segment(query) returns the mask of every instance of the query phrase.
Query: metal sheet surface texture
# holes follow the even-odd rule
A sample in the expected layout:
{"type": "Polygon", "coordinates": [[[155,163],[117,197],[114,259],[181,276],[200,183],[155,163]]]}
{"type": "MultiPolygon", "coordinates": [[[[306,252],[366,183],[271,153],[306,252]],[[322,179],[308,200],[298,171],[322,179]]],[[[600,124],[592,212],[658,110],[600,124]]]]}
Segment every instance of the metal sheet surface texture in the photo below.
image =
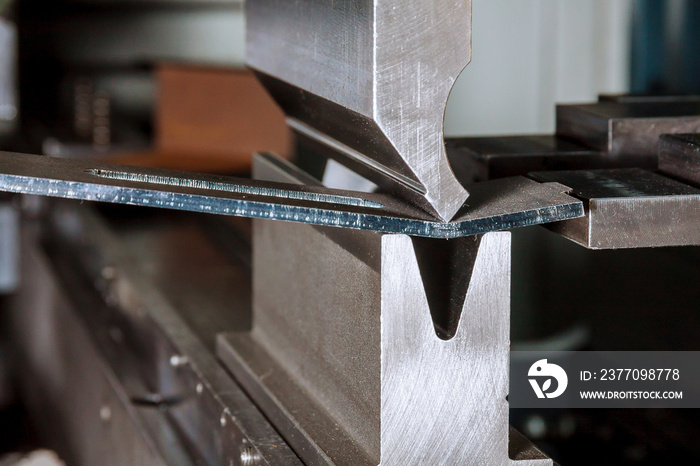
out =
{"type": "Polygon", "coordinates": [[[387,195],[336,190],[327,188],[153,169],[138,168],[80,160],[62,159],[21,154],[1,153],[0,158],[0,191],[154,207],[256,218],[264,218],[347,228],[372,230],[438,238],[451,238],[555,221],[584,215],[581,202],[565,194],[567,188],[557,184],[542,184],[523,178],[515,178],[474,185],[473,194],[455,221],[446,223],[430,219],[421,211],[387,195]]]}

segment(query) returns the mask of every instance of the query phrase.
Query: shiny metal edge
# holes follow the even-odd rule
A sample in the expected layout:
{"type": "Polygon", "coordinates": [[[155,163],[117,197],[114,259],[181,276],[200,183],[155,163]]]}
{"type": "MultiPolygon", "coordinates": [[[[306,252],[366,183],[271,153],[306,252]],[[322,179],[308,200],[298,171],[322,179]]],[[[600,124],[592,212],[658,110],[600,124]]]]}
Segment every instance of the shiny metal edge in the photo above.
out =
{"type": "Polygon", "coordinates": [[[303,186],[237,178],[172,171],[22,154],[2,153],[0,157],[0,191],[180,210],[254,218],[271,219],[337,227],[438,238],[453,238],[580,217],[584,215],[582,202],[563,193],[569,189],[556,183],[540,183],[520,177],[475,184],[469,189],[472,194],[453,222],[438,222],[427,219],[420,210],[387,195],[336,190],[323,187],[303,186]]]}

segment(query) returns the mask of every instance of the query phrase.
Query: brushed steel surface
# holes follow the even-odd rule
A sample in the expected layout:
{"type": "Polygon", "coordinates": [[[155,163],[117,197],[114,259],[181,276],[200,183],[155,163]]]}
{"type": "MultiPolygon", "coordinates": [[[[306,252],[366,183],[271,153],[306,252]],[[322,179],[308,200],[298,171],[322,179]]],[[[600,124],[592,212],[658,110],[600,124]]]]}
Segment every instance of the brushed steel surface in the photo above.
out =
{"type": "Polygon", "coordinates": [[[381,185],[389,180],[410,187],[408,191],[401,189],[397,191],[442,220],[451,220],[469,195],[453,175],[445,154],[443,124],[446,102],[455,80],[471,59],[471,2],[466,0],[353,0],[338,2],[319,0],[250,0],[247,5],[247,64],[260,73],[261,80],[285,111],[292,127],[373,168],[381,185]]]}
{"type": "Polygon", "coordinates": [[[510,233],[492,233],[484,235],[479,246],[457,331],[452,339],[445,341],[436,336],[410,238],[397,235],[384,236],[382,242],[382,415],[381,419],[382,463],[386,465],[427,464],[508,465],[512,464],[552,465],[543,454],[522,455],[528,460],[516,461],[510,460],[508,448],[508,373],[510,322],[510,233]]]}
{"type": "MultiPolygon", "coordinates": [[[[218,354],[295,451],[306,464],[377,464],[379,459],[380,359],[380,317],[377,306],[380,299],[379,271],[325,236],[319,227],[254,221],[253,331],[223,334],[236,340],[236,349],[243,359],[233,367],[233,354],[223,351],[220,338],[218,354]]],[[[380,235],[370,232],[354,232],[377,263],[380,235]]]]}
{"type": "Polygon", "coordinates": [[[610,249],[694,245],[700,245],[700,190],[656,173],[638,169],[613,169],[611,170],[571,171],[533,173],[533,177],[542,181],[555,181],[565,183],[572,188],[573,194],[587,202],[586,217],[549,225],[550,229],[590,249],[610,249]]]}
{"type": "Polygon", "coordinates": [[[407,236],[357,232],[373,243],[371,258],[381,263],[377,272],[313,227],[256,221],[256,269],[254,331],[220,335],[218,354],[299,455],[307,464],[494,464],[514,464],[509,455],[531,460],[520,464],[553,464],[528,443],[523,451],[509,451],[508,407],[509,305],[510,234],[492,232],[473,244],[479,245],[457,331],[450,341],[437,337],[413,244],[407,236]],[[292,261],[284,251],[317,251],[319,255],[307,254],[292,261]]]}
{"type": "Polygon", "coordinates": [[[138,168],[80,160],[7,153],[0,153],[0,191],[181,210],[256,218],[263,218],[357,229],[363,229],[430,237],[451,238],[583,216],[582,202],[564,194],[569,188],[556,184],[541,184],[525,178],[515,178],[474,185],[473,194],[456,220],[448,223],[433,221],[420,210],[403,203],[388,195],[345,191],[315,186],[308,186],[163,170],[138,168]]]}
{"type": "MultiPolygon", "coordinates": [[[[510,457],[531,461],[516,464],[553,464],[515,432],[509,445],[507,393],[510,326],[510,234],[502,233],[459,239],[470,252],[464,266],[472,271],[455,293],[462,296],[455,330],[448,340],[438,336],[432,305],[426,294],[426,274],[438,272],[418,259],[415,244],[408,236],[360,232],[339,236],[335,230],[324,227],[254,220],[254,314],[252,331],[221,334],[217,353],[306,464],[514,464],[510,457]]],[[[263,158],[255,162],[256,175],[278,180],[300,181],[295,174],[263,158]]],[[[447,242],[436,241],[434,247],[446,246],[447,242]]]]}

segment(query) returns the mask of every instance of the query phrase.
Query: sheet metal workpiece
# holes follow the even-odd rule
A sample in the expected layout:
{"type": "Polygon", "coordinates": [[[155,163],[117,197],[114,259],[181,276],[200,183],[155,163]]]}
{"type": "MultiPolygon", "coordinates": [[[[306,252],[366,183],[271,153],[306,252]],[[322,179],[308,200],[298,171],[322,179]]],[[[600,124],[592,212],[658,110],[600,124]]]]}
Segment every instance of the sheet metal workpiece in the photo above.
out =
{"type": "Polygon", "coordinates": [[[256,218],[262,218],[356,229],[371,230],[437,238],[451,238],[549,222],[583,216],[582,202],[566,195],[568,188],[554,183],[540,183],[521,177],[474,185],[473,194],[454,222],[436,221],[422,211],[386,194],[352,192],[317,186],[310,186],[165,170],[123,166],[92,161],[0,152],[0,191],[133,205],[256,218]]]}
{"type": "Polygon", "coordinates": [[[700,134],[679,134],[677,135],[665,135],[661,137],[659,149],[659,160],[658,167],[660,171],[672,177],[686,181],[700,187],[700,134]]]}
{"type": "Polygon", "coordinates": [[[680,98],[675,100],[668,99],[664,100],[625,102],[605,101],[591,104],[557,105],[556,116],[556,129],[557,135],[605,152],[612,156],[656,159],[658,140],[662,134],[675,133],[691,133],[700,131],[700,101],[680,98]]]}
{"type": "Polygon", "coordinates": [[[700,245],[700,189],[685,184],[653,172],[640,169],[613,169],[607,170],[544,172],[531,174],[536,180],[564,182],[573,189],[572,193],[586,202],[586,217],[551,224],[548,228],[590,249],[610,249],[673,246],[700,245]]]}
{"type": "Polygon", "coordinates": [[[446,103],[454,82],[471,58],[471,0],[351,0],[339,2],[320,0],[250,0],[247,4],[247,64],[257,71],[261,80],[286,113],[291,127],[303,134],[323,143],[348,159],[368,170],[362,174],[374,182],[400,195],[443,221],[451,220],[469,195],[452,173],[445,154],[443,124],[446,103]]]}
{"type": "Polygon", "coordinates": [[[507,401],[510,315],[510,232],[494,233],[448,241],[421,240],[400,236],[258,220],[254,221],[254,307],[252,331],[219,335],[218,355],[306,464],[365,464],[404,465],[408,464],[541,465],[553,463],[514,431],[509,435],[507,401]],[[430,266],[441,246],[449,246],[459,276],[458,280],[432,280],[426,275],[447,269],[430,266]],[[434,288],[435,284],[460,283],[452,290],[434,288]],[[451,301],[456,303],[449,319],[449,307],[440,305],[451,301]],[[448,300],[431,299],[442,294],[448,300]]]}

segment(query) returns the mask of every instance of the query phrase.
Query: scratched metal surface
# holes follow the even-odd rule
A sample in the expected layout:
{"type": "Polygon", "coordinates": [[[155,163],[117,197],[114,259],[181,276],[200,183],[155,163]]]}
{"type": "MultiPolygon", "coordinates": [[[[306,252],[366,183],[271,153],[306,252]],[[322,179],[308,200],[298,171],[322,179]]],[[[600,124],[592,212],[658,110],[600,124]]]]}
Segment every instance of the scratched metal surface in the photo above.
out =
{"type": "Polygon", "coordinates": [[[353,0],[338,2],[319,0],[250,0],[247,4],[247,64],[258,72],[263,83],[287,114],[291,127],[371,168],[376,177],[371,181],[390,184],[394,192],[419,205],[442,220],[452,220],[469,194],[454,176],[447,160],[444,143],[443,124],[446,102],[455,81],[471,58],[471,2],[467,0],[353,0]]]}
{"type": "Polygon", "coordinates": [[[152,207],[255,218],[263,218],[338,227],[439,238],[452,238],[579,217],[583,215],[583,203],[563,193],[569,189],[556,183],[541,183],[518,177],[474,185],[472,195],[454,222],[441,222],[433,220],[422,211],[387,195],[351,192],[326,188],[154,169],[147,169],[86,161],[0,152],[0,191],[152,207]]]}

